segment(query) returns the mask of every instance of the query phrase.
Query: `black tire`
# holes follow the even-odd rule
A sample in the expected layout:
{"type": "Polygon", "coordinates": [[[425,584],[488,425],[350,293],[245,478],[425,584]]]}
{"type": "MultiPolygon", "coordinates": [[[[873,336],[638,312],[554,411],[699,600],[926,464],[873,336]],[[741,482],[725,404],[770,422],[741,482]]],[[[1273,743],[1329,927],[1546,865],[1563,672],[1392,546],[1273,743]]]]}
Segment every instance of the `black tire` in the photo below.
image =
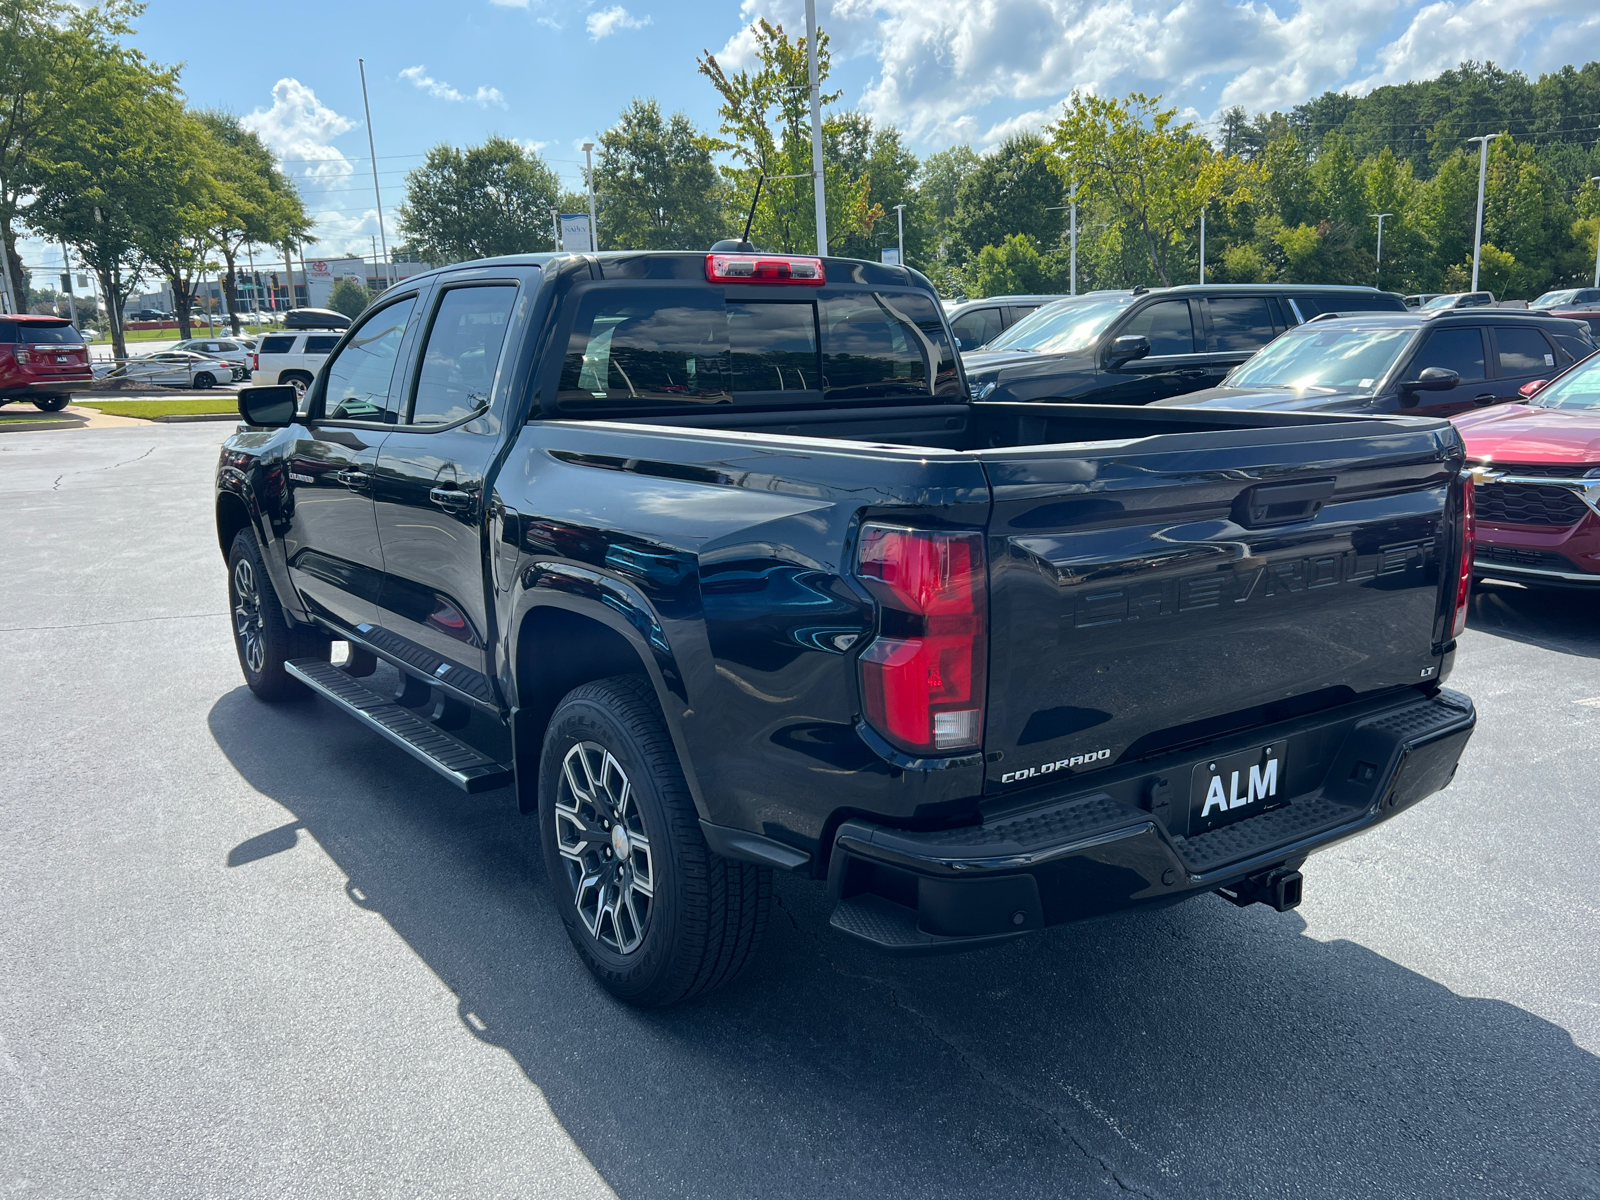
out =
{"type": "Polygon", "coordinates": [[[553,894],[572,943],[595,978],[616,998],[643,1007],[665,1007],[730,983],[752,960],[764,932],[771,900],[771,869],[725,859],[710,851],[650,683],[643,676],[619,676],[583,685],[567,695],[553,714],[542,748],[539,797],[540,835],[553,894]],[[584,761],[608,771],[614,764],[627,778],[623,837],[604,821],[605,804],[585,805],[568,782],[569,755],[573,772],[589,787],[584,761]],[[634,922],[639,907],[640,849],[645,855],[650,893],[643,917],[634,922]],[[562,846],[594,856],[586,865],[563,853],[562,846]],[[607,838],[603,844],[582,840],[584,828],[607,838]],[[603,878],[600,886],[579,889],[580,878],[603,878]],[[586,900],[593,898],[593,929],[586,900]]]}
{"type": "Polygon", "coordinates": [[[214,388],[216,385],[215,377],[209,372],[201,372],[194,376],[192,381],[193,387],[197,390],[206,390],[214,388]]]}
{"type": "Polygon", "coordinates": [[[51,396],[32,400],[35,407],[44,412],[57,412],[65,408],[69,401],[70,397],[64,396],[51,396]]]}
{"type": "Polygon", "coordinates": [[[268,575],[253,530],[246,528],[237,533],[228,556],[228,582],[231,620],[234,628],[234,644],[246,682],[256,696],[271,703],[309,695],[304,685],[287,674],[283,664],[292,658],[329,657],[331,640],[312,628],[288,625],[268,575]]]}

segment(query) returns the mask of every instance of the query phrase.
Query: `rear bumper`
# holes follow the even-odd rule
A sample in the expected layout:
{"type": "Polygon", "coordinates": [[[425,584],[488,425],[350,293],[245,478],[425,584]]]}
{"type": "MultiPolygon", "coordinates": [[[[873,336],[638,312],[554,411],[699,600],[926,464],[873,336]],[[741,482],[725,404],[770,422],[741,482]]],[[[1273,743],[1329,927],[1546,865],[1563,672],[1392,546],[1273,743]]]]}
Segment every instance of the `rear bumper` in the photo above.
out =
{"type": "Polygon", "coordinates": [[[86,372],[82,375],[55,378],[14,382],[0,385],[0,394],[22,398],[40,398],[61,395],[70,395],[73,391],[82,389],[92,384],[94,380],[92,372],[86,372]]]}
{"type": "Polygon", "coordinates": [[[1188,781],[1195,763],[1238,747],[1219,743],[1154,764],[1136,764],[1066,794],[988,815],[981,825],[925,832],[899,830],[858,820],[845,821],[837,831],[829,867],[829,891],[838,902],[832,926],[889,954],[924,954],[965,950],[1004,941],[1050,926],[1133,908],[1162,906],[1300,862],[1313,852],[1371,828],[1447,785],[1476,723],[1469,698],[1444,689],[1430,698],[1414,693],[1388,704],[1251,732],[1234,741],[1247,746],[1282,738],[1330,748],[1319,786],[1293,797],[1286,805],[1191,838],[1183,834],[1188,818],[1188,781]],[[1171,790],[1150,786],[1171,779],[1171,790]]]}

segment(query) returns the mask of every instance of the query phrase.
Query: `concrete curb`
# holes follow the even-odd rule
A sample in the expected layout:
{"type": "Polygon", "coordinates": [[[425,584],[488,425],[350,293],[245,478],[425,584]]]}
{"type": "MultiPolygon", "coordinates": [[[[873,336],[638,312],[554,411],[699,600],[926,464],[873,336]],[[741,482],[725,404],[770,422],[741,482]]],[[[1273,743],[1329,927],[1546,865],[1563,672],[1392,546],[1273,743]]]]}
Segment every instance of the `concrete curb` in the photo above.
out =
{"type": "Polygon", "coordinates": [[[203,414],[171,414],[150,418],[134,418],[157,423],[180,423],[229,421],[237,423],[241,420],[239,413],[236,411],[231,413],[203,414]]]}
{"type": "Polygon", "coordinates": [[[85,419],[74,414],[64,414],[53,419],[33,419],[6,421],[0,421],[0,433],[13,432],[31,432],[58,429],[75,429],[82,428],[88,423],[85,419]]]}

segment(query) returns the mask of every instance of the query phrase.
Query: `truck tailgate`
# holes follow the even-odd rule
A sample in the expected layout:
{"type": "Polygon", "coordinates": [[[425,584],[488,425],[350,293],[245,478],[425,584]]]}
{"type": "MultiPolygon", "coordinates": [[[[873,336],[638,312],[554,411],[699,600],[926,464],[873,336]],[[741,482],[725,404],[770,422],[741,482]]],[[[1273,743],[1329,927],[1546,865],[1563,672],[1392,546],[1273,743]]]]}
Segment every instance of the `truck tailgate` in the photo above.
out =
{"type": "Polygon", "coordinates": [[[985,738],[987,791],[1000,792],[1165,752],[1395,687],[1428,683],[1439,678],[1454,588],[1453,487],[1462,463],[1460,439],[1444,422],[1411,419],[1146,437],[1126,441],[981,452],[995,499],[989,535],[991,628],[989,704],[985,738]]]}

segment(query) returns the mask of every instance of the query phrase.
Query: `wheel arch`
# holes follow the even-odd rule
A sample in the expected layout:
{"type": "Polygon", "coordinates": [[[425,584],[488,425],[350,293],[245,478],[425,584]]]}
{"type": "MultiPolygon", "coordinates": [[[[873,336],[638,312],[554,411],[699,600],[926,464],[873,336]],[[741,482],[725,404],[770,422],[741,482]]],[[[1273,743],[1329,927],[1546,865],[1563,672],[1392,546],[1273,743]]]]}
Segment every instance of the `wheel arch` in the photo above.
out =
{"type": "Polygon", "coordinates": [[[239,530],[255,527],[244,499],[236,493],[228,491],[220,491],[216,503],[216,526],[220,552],[226,561],[239,530]]]}

